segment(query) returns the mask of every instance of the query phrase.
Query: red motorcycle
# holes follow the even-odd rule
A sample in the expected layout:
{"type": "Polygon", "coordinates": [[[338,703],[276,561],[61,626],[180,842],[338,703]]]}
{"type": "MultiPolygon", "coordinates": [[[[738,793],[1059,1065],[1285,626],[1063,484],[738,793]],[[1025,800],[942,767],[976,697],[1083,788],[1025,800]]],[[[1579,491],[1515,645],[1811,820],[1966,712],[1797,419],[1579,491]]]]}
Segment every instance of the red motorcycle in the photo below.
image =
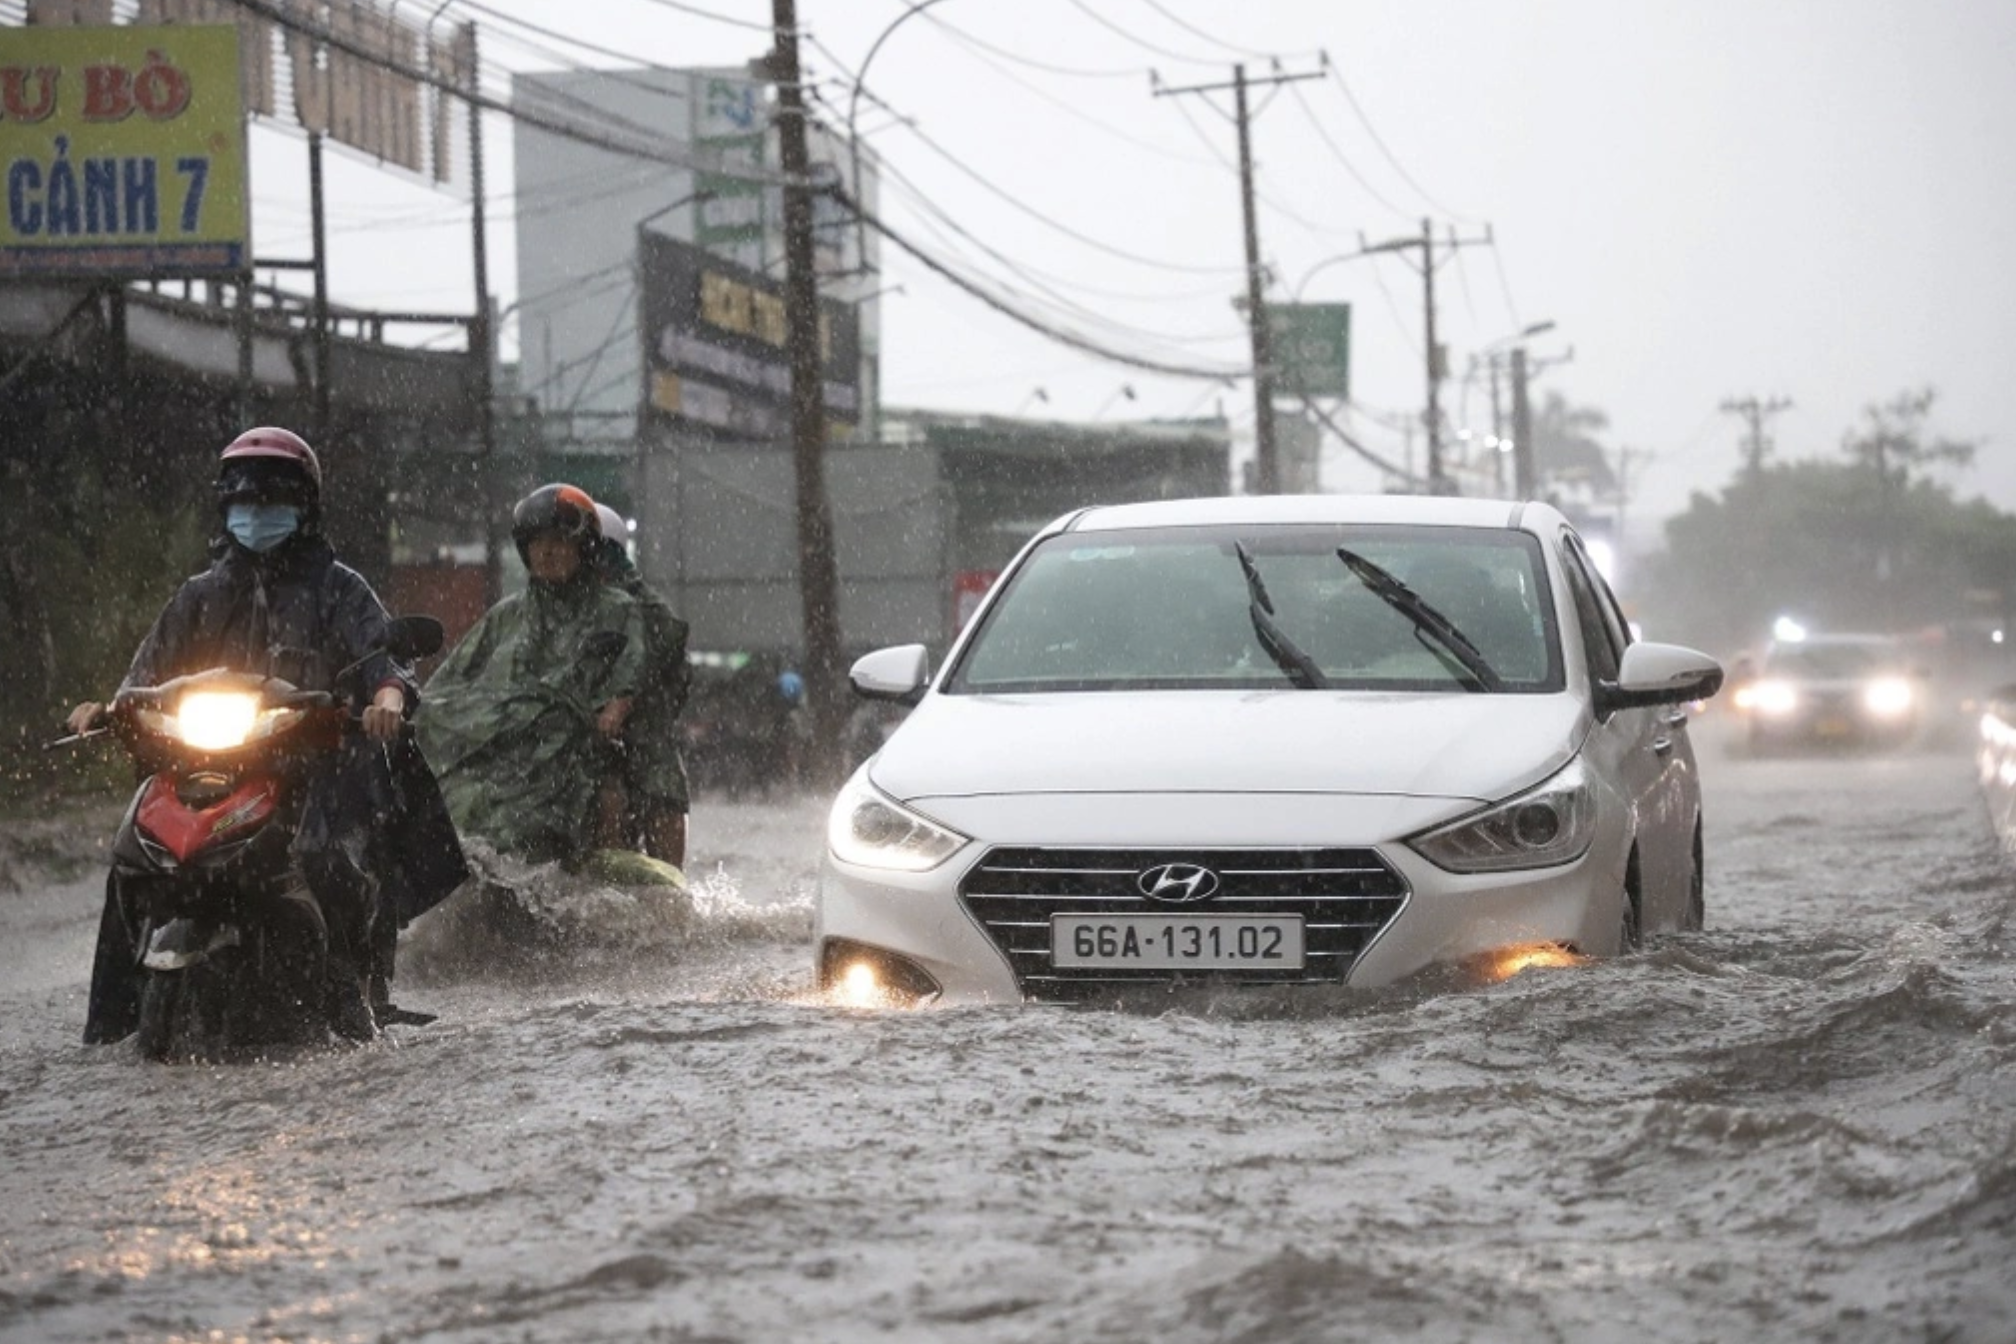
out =
{"type": "MultiPolygon", "coordinates": [[[[120,693],[107,715],[112,731],[146,774],[113,841],[113,878],[140,921],[139,1049],[146,1058],[208,1058],[328,1040],[329,1026],[324,990],[328,929],[295,850],[315,766],[340,748],[357,723],[344,701],[326,691],[306,691],[277,678],[219,668],[120,693]]],[[[401,660],[425,657],[440,649],[443,629],[429,617],[395,619],[386,651],[401,660]]]]}

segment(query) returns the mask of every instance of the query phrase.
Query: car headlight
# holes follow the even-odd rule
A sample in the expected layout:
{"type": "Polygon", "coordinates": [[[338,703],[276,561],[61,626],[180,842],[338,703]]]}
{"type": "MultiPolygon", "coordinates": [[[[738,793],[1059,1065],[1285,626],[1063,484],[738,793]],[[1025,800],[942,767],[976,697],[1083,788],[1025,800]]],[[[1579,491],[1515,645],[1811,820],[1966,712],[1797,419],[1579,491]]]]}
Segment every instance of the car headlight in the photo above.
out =
{"type": "Polygon", "coordinates": [[[1783,716],[1791,713],[1798,708],[1798,694],[1792,684],[1779,680],[1764,680],[1756,683],[1750,688],[1750,707],[1759,713],[1768,716],[1783,716]]]}
{"type": "Polygon", "coordinates": [[[967,838],[891,801],[857,776],[841,790],[829,814],[827,838],[832,855],[844,862],[864,867],[921,873],[937,866],[967,843],[967,838]]]}
{"type": "Polygon", "coordinates": [[[1458,873],[1498,872],[1555,866],[1576,860],[1589,848],[1596,826],[1596,797],[1589,776],[1578,758],[1541,785],[1480,812],[1410,839],[1407,843],[1436,866],[1458,873]]]}
{"type": "Polygon", "coordinates": [[[1893,718],[1909,712],[1915,699],[1913,687],[1906,679],[1899,677],[1883,677],[1872,680],[1863,688],[1862,699],[1865,708],[1873,715],[1885,718],[1893,718]]]}

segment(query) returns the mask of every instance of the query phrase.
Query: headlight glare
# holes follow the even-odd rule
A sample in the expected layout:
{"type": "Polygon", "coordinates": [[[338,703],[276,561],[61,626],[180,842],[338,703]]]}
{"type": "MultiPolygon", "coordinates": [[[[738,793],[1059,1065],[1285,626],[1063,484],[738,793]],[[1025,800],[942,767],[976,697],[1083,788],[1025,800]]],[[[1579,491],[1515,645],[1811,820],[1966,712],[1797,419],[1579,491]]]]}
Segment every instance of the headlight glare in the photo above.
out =
{"type": "Polygon", "coordinates": [[[1914,699],[1913,687],[1909,681],[1900,677],[1882,677],[1871,681],[1863,689],[1863,704],[1870,713],[1879,717],[1892,718],[1905,714],[1911,709],[1914,699]]]}
{"type": "Polygon", "coordinates": [[[1790,683],[1779,680],[1765,680],[1757,683],[1751,688],[1750,703],[1757,712],[1770,716],[1783,716],[1791,713],[1798,708],[1798,693],[1790,683]]]}
{"type": "Polygon", "coordinates": [[[1578,859],[1592,842],[1596,821],[1596,801],[1593,787],[1579,757],[1542,785],[1490,808],[1411,839],[1409,845],[1439,867],[1458,873],[1497,872],[1556,866],[1578,859]]]}
{"type": "Polygon", "coordinates": [[[176,732],[185,744],[203,750],[225,750],[243,745],[251,736],[258,718],[260,704],[258,695],[232,692],[196,691],[183,695],[176,708],[176,732]]]}
{"type": "Polygon", "coordinates": [[[968,839],[886,798],[857,776],[841,790],[829,814],[827,845],[836,859],[857,866],[907,872],[925,872],[943,862],[965,844],[968,839]]]}

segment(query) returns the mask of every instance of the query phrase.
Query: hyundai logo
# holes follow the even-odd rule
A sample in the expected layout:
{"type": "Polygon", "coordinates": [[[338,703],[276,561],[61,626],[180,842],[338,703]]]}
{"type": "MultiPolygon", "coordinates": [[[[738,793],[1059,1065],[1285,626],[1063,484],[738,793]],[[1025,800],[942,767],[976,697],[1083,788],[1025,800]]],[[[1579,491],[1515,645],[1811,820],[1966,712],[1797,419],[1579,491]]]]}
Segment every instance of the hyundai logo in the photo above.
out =
{"type": "Polygon", "coordinates": [[[1136,884],[1142,894],[1153,900],[1171,903],[1190,903],[1207,899],[1219,892],[1221,881],[1217,874],[1199,865],[1179,862],[1162,864],[1145,869],[1137,875],[1136,884]]]}

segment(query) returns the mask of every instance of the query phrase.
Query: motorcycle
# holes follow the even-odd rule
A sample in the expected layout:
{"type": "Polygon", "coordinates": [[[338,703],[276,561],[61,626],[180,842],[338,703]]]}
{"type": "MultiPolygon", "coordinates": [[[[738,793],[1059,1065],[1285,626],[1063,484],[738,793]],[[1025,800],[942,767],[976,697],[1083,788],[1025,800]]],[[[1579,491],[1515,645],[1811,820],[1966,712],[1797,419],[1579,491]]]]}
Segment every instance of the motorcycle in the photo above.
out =
{"type": "MultiPolygon", "coordinates": [[[[329,930],[295,851],[315,764],[340,749],[357,722],[341,699],[327,691],[303,690],[282,679],[220,668],[176,678],[158,687],[126,689],[106,712],[104,725],[78,737],[114,733],[145,775],[117,832],[112,849],[113,878],[140,919],[139,1050],[149,1059],[199,1058],[327,1041],[331,1023],[324,987],[329,930]]],[[[405,661],[429,656],[442,646],[442,625],[427,616],[394,619],[384,652],[405,661]]]]}

